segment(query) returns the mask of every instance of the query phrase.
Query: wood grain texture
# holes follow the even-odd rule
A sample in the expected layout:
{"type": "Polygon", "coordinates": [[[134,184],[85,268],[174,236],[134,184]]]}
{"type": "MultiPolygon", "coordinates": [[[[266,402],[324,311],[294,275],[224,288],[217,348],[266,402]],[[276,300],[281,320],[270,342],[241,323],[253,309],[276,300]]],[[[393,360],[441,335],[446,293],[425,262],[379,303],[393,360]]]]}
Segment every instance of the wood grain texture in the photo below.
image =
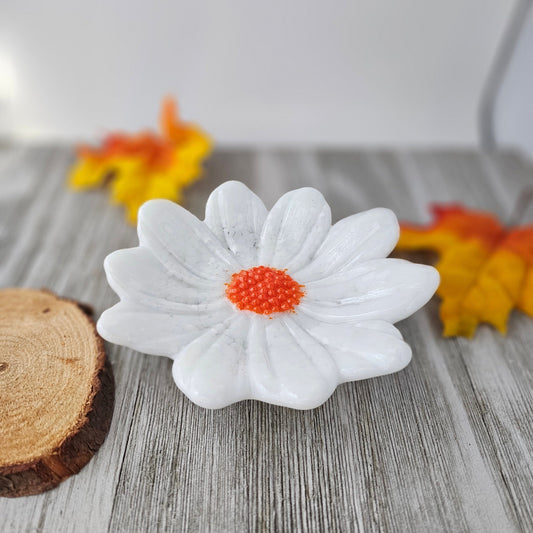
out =
{"type": "Polygon", "coordinates": [[[89,308],[76,302],[59,298],[49,291],[18,288],[14,289],[0,289],[0,433],[0,497],[16,497],[37,494],[53,488],[64,479],[79,472],[94,455],[104,440],[111,423],[114,400],[114,384],[112,370],[106,358],[103,340],[99,337],[89,308]]]}
{"type": "MultiPolygon", "coordinates": [[[[389,376],[342,385],[324,406],[303,413],[248,400],[219,411],[207,411],[191,403],[172,383],[170,360],[142,355],[121,347],[107,346],[116,379],[116,408],[108,438],[93,460],[78,474],[44,495],[0,502],[0,530],[10,532],[35,531],[378,531],[526,532],[533,530],[533,355],[533,322],[517,312],[512,315],[507,339],[483,325],[473,341],[441,338],[437,302],[434,298],[424,309],[398,325],[415,354],[406,370],[389,376]]],[[[217,152],[209,161],[205,179],[187,191],[188,208],[202,218],[206,197],[215,186],[228,179],[240,179],[257,191],[269,208],[281,193],[306,184],[320,188],[332,207],[334,220],[378,205],[393,209],[401,219],[426,222],[428,202],[460,201],[473,207],[492,210],[504,220],[510,219],[516,198],[526,186],[533,187],[533,168],[514,154],[487,155],[468,151],[411,152],[326,150],[274,151],[235,151],[217,152]]],[[[98,314],[117,300],[105,281],[102,259],[114,249],[136,245],[135,230],[124,223],[121,210],[109,206],[103,192],[71,193],[64,188],[65,174],[74,157],[69,147],[9,148],[0,151],[0,286],[47,287],[63,296],[91,303],[98,314]]]]}

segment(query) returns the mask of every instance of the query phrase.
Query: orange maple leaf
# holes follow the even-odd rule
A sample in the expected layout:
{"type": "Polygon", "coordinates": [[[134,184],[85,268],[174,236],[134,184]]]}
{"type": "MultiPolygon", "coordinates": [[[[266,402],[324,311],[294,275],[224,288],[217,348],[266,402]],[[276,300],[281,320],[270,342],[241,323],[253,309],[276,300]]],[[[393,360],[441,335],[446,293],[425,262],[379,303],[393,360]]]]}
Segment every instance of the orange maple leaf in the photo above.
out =
{"type": "Polygon", "coordinates": [[[439,253],[439,260],[436,266],[441,276],[441,283],[437,292],[442,299],[440,315],[444,325],[444,336],[461,336],[472,337],[479,323],[489,323],[505,335],[509,313],[516,307],[533,318],[533,226],[506,228],[490,213],[468,209],[458,205],[438,205],[431,208],[435,220],[428,226],[417,226],[409,224],[402,224],[397,250],[431,250],[439,253]]]}
{"type": "Polygon", "coordinates": [[[70,172],[69,185],[76,190],[109,185],[112,202],[126,206],[128,221],[135,223],[140,205],[146,201],[155,198],[164,198],[174,201],[181,201],[182,189],[197,179],[202,173],[202,162],[211,150],[211,140],[199,127],[182,121],[179,116],[176,102],[171,98],[166,98],[163,102],[160,120],[160,133],[145,131],[133,134],[117,132],[108,134],[103,140],[100,146],[81,146],[78,150],[78,160],[70,172]]]}

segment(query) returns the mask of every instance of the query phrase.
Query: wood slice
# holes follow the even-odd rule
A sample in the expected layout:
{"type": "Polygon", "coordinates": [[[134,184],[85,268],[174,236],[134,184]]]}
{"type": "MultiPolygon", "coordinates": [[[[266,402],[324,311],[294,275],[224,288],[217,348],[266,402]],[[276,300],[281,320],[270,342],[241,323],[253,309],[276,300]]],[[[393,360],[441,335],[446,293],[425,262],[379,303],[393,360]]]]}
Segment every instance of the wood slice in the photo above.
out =
{"type": "Polygon", "coordinates": [[[14,497],[39,493],[54,487],[63,480],[79,471],[90,459],[105,439],[112,418],[114,399],[114,381],[111,367],[106,359],[103,343],[90,316],[90,309],[73,301],[62,299],[50,292],[26,289],[0,289],[0,496],[14,497]]]}

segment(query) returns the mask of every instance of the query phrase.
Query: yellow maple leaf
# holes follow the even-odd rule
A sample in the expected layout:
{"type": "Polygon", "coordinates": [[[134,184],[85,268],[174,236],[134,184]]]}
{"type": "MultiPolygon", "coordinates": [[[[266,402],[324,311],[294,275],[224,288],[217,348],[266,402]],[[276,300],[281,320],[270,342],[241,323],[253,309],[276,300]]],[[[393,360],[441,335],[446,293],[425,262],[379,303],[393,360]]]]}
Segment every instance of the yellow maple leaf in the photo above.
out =
{"type": "Polygon", "coordinates": [[[138,208],[146,201],[157,198],[163,198],[178,202],[182,200],[182,189],[197,179],[202,174],[202,162],[209,154],[212,144],[210,138],[197,126],[181,121],[178,116],[176,102],[168,97],[163,103],[160,121],[160,134],[148,131],[135,134],[111,133],[103,141],[100,147],[81,146],[78,151],[78,160],[71,170],[69,180],[70,187],[76,190],[109,185],[113,203],[125,205],[127,218],[132,223],[136,222],[138,208]]]}
{"type": "Polygon", "coordinates": [[[507,229],[490,213],[472,210],[457,205],[433,206],[434,222],[427,227],[402,224],[397,250],[431,250],[439,253],[439,260],[436,266],[441,276],[441,283],[437,293],[442,299],[440,315],[444,325],[444,335],[473,337],[479,323],[488,323],[497,328],[502,334],[506,333],[508,317],[514,307],[533,317],[533,225],[507,229]]]}

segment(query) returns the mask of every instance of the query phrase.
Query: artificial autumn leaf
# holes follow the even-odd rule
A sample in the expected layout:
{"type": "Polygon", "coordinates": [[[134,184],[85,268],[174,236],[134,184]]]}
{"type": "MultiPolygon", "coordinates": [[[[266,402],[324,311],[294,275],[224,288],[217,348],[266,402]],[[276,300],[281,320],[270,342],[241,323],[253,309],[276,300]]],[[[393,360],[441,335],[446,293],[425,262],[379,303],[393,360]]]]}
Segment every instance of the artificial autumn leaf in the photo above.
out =
{"type": "Polygon", "coordinates": [[[126,206],[128,221],[136,223],[138,209],[146,200],[162,198],[178,202],[182,200],[182,189],[200,176],[202,170],[201,163],[211,150],[211,142],[208,136],[195,125],[183,122],[179,119],[175,101],[167,97],[163,102],[160,120],[160,134],[148,131],[135,134],[111,133],[103,141],[100,147],[82,146],[78,149],[78,160],[70,174],[69,185],[74,189],[84,189],[106,185],[110,185],[112,202],[126,206]]]}
{"type": "Polygon", "coordinates": [[[400,238],[397,246],[398,250],[430,250],[439,253],[439,260],[436,267],[441,276],[441,283],[437,292],[442,299],[440,315],[444,325],[444,335],[472,337],[479,323],[489,323],[505,335],[509,313],[516,307],[533,318],[533,226],[506,228],[490,213],[472,210],[458,205],[438,205],[432,207],[434,222],[428,226],[401,224],[400,238]]]}

